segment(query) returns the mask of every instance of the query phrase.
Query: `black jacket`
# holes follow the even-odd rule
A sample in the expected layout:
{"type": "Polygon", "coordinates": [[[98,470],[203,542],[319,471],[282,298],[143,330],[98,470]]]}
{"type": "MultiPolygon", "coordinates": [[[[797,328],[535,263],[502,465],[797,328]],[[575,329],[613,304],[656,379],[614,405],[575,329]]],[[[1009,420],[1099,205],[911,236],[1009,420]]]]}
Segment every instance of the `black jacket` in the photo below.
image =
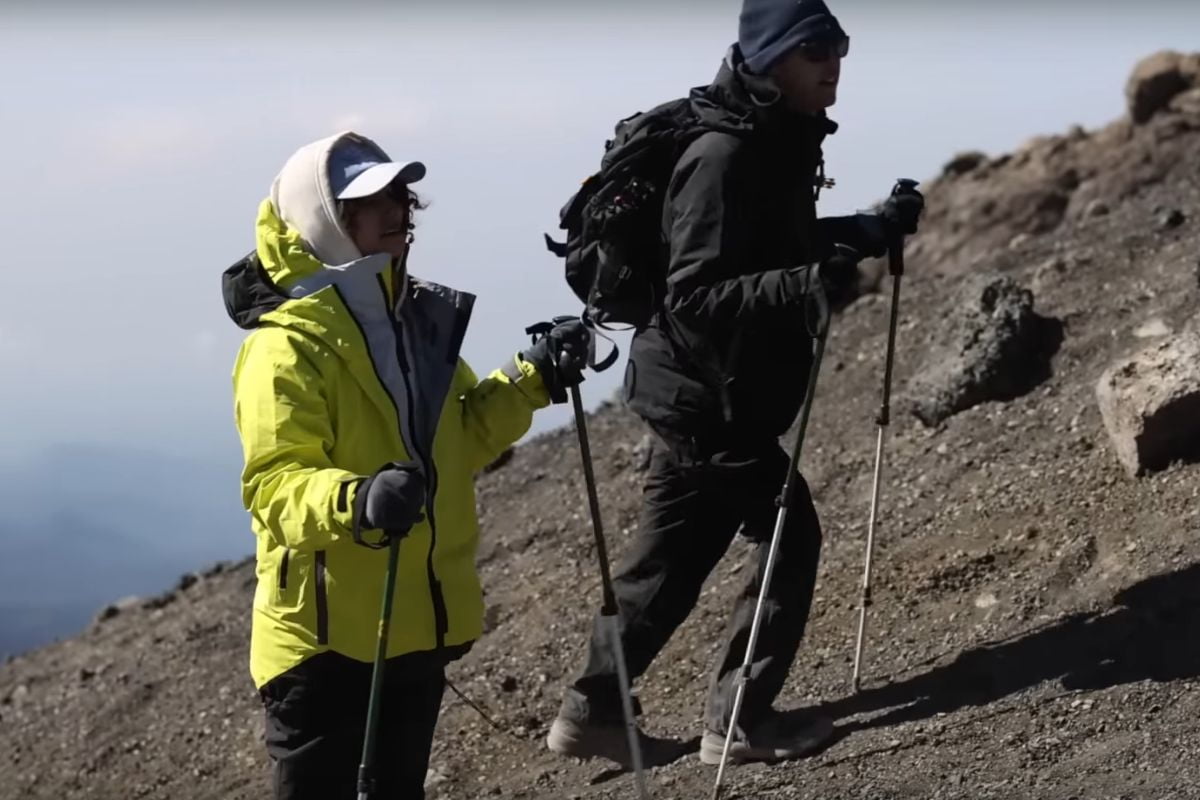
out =
{"type": "Polygon", "coordinates": [[[711,85],[691,92],[693,106],[707,131],[692,142],[676,164],[664,208],[664,231],[670,251],[665,304],[653,324],[634,336],[625,383],[628,405],[668,439],[691,440],[709,450],[748,440],[771,441],[789,428],[803,403],[813,346],[804,311],[810,264],[828,257],[839,228],[850,226],[847,219],[816,220],[816,191],[824,177],[821,143],[837,126],[823,115],[800,115],[785,110],[771,84],[741,69],[735,48],[711,85]]]}

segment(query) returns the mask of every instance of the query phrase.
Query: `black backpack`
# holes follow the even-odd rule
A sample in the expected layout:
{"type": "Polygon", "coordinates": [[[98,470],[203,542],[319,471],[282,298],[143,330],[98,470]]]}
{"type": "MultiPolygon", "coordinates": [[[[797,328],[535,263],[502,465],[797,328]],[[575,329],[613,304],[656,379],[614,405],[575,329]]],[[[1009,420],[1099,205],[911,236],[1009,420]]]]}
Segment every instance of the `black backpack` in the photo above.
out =
{"type": "Polygon", "coordinates": [[[649,323],[663,300],[669,248],[662,231],[663,203],[674,168],[684,149],[704,131],[688,98],[680,98],[618,121],[613,139],[607,141],[599,172],[589,177],[560,211],[560,228],[568,232],[565,243],[545,236],[548,249],[565,260],[565,279],[585,306],[584,318],[600,328],[620,323],[640,330],[649,323]]]}

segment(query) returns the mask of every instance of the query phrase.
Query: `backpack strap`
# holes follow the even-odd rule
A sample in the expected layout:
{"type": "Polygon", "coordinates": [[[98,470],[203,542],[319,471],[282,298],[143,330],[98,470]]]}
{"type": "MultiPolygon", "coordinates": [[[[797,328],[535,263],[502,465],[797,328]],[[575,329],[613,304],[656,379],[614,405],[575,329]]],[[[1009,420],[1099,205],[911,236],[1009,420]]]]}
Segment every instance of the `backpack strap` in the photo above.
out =
{"type": "Polygon", "coordinates": [[[556,325],[576,319],[580,319],[593,335],[589,344],[589,350],[587,364],[594,372],[602,372],[608,369],[616,362],[620,355],[619,347],[614,340],[604,334],[586,311],[579,317],[567,316],[555,316],[552,321],[537,323],[526,328],[525,333],[531,336],[534,343],[549,333],[556,325]],[[597,361],[596,354],[595,339],[596,335],[612,344],[611,350],[603,360],[597,361]]]}
{"type": "Polygon", "coordinates": [[[593,338],[589,347],[589,367],[596,372],[603,372],[612,366],[616,362],[620,355],[619,347],[613,339],[602,332],[602,328],[592,318],[589,312],[585,310],[580,318],[593,334],[593,338]],[[595,337],[599,336],[609,342],[611,349],[608,355],[602,361],[597,361],[595,337]]]}

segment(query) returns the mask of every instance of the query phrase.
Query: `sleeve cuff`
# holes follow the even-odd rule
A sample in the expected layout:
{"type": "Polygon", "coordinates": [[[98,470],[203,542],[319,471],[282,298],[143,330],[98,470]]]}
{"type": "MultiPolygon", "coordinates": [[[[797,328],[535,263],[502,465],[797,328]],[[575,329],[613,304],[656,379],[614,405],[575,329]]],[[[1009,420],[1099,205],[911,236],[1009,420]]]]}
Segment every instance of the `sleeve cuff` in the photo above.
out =
{"type": "Polygon", "coordinates": [[[516,388],[536,407],[540,408],[549,404],[549,396],[542,377],[535,366],[521,357],[519,353],[499,370],[500,375],[516,388]]]}

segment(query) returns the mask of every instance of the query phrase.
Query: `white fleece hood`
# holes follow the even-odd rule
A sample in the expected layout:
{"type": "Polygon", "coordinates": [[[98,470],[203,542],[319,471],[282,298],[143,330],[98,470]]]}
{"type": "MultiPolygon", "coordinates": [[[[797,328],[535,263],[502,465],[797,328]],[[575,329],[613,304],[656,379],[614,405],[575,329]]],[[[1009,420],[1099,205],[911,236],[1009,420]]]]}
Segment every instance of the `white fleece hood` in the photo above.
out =
{"type": "Polygon", "coordinates": [[[345,138],[352,137],[369,147],[376,150],[387,160],[386,153],[370,140],[348,130],[301,147],[287,161],[273,182],[270,199],[279,217],[291,228],[300,234],[314,256],[327,265],[340,266],[363,257],[340,220],[328,173],[330,154],[335,144],[345,138]]]}

